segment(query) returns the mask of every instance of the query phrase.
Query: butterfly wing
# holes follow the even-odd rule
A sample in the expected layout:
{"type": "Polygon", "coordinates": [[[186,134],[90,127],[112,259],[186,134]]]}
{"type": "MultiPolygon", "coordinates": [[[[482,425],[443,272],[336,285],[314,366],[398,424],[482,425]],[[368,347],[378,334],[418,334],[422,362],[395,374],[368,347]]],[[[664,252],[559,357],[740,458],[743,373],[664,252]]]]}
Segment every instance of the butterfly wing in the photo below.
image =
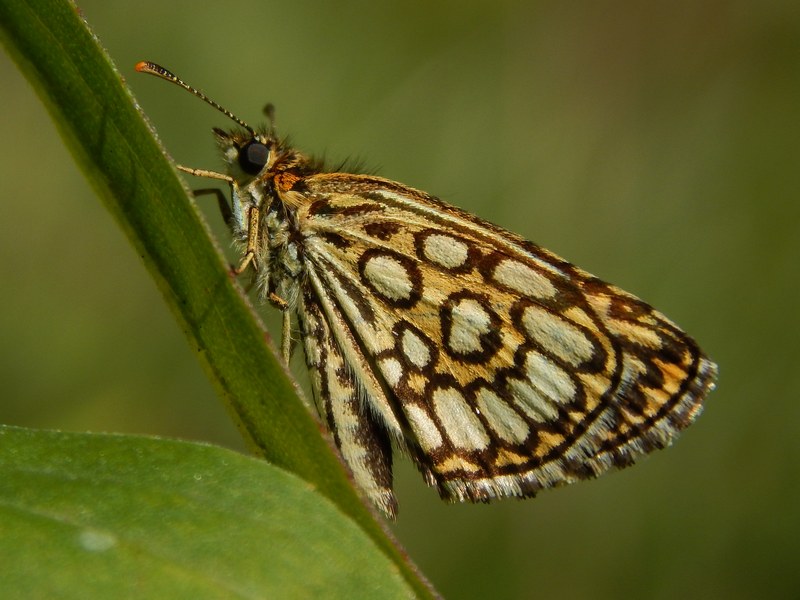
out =
{"type": "Polygon", "coordinates": [[[306,274],[299,309],[309,363],[324,416],[335,404],[347,404],[352,434],[350,455],[383,454],[374,473],[364,461],[347,459],[357,479],[383,494],[377,503],[386,505],[387,469],[391,494],[391,460],[387,444],[369,446],[367,439],[388,435],[411,455],[426,479],[447,500],[485,501],[504,496],[531,496],[541,489],[597,475],[610,468],[629,465],[640,455],[665,446],[700,413],[702,399],[713,386],[716,368],[684,332],[641,300],[584,272],[546,250],[416,190],[378,177],[344,174],[318,174],[303,180],[297,219],[306,274]],[[344,381],[348,390],[336,401],[330,390],[344,381]]]}

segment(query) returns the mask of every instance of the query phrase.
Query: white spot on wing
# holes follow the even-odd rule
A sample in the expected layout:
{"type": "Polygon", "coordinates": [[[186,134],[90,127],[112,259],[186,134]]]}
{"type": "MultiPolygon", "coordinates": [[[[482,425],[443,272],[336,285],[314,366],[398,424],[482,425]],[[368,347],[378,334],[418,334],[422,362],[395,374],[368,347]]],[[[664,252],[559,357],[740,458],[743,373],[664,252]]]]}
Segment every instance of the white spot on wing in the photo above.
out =
{"type": "Polygon", "coordinates": [[[568,363],[577,366],[591,358],[593,354],[593,347],[591,342],[582,331],[565,319],[536,306],[527,306],[522,316],[522,323],[529,336],[547,351],[568,363]]]}
{"type": "Polygon", "coordinates": [[[451,322],[450,335],[447,341],[449,347],[453,352],[464,354],[483,351],[483,347],[480,339],[482,335],[487,334],[490,330],[491,319],[480,303],[473,299],[464,298],[451,308],[451,322]]]}
{"type": "Polygon", "coordinates": [[[467,450],[482,450],[488,447],[490,439],[479,419],[472,411],[461,393],[453,388],[439,388],[433,392],[433,405],[436,413],[448,437],[456,448],[467,450]]]}
{"type": "Polygon", "coordinates": [[[423,340],[418,337],[413,331],[407,329],[402,332],[401,344],[402,352],[411,363],[419,368],[424,368],[430,362],[431,358],[430,350],[423,340]]]}
{"type": "Polygon", "coordinates": [[[392,387],[397,386],[403,374],[403,370],[399,361],[396,358],[390,357],[389,358],[385,358],[380,361],[380,368],[387,383],[392,387]]]}
{"type": "Polygon", "coordinates": [[[525,364],[530,381],[552,401],[563,404],[572,400],[576,392],[575,385],[564,370],[538,352],[531,351],[527,355],[525,364]]]}
{"type": "Polygon", "coordinates": [[[521,417],[503,400],[491,390],[486,388],[481,388],[476,395],[477,404],[488,424],[498,437],[507,442],[519,444],[525,440],[529,433],[529,427],[521,417]]]}
{"type": "Polygon", "coordinates": [[[517,406],[530,418],[538,422],[542,422],[554,420],[558,417],[557,410],[550,400],[539,390],[533,386],[528,381],[517,379],[508,379],[508,385],[517,406]]]}
{"type": "Polygon", "coordinates": [[[548,278],[525,264],[511,259],[504,259],[494,269],[493,277],[499,283],[525,296],[536,298],[550,298],[557,293],[556,288],[548,278]]]}
{"type": "Polygon", "coordinates": [[[416,435],[418,441],[423,451],[428,452],[432,451],[442,445],[442,437],[435,423],[421,407],[409,403],[404,409],[407,417],[416,435]]]}
{"type": "Polygon", "coordinates": [[[413,289],[413,283],[405,267],[398,261],[391,257],[383,255],[377,255],[369,258],[364,266],[364,276],[372,288],[381,295],[391,300],[409,300],[413,289]]]}
{"type": "Polygon", "coordinates": [[[449,236],[442,234],[431,234],[426,237],[423,244],[424,255],[432,262],[446,268],[454,268],[461,267],[466,261],[468,257],[468,248],[466,244],[461,241],[449,236]]]}

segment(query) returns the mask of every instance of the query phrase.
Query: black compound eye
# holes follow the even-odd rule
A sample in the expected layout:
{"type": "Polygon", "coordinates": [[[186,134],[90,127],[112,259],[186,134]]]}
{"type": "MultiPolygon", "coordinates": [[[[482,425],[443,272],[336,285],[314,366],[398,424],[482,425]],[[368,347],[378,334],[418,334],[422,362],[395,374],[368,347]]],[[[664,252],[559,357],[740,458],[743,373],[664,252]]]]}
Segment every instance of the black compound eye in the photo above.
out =
{"type": "Polygon", "coordinates": [[[254,140],[249,142],[240,149],[238,155],[239,165],[245,173],[252,175],[257,175],[268,162],[270,150],[268,146],[260,142],[254,140]]]}

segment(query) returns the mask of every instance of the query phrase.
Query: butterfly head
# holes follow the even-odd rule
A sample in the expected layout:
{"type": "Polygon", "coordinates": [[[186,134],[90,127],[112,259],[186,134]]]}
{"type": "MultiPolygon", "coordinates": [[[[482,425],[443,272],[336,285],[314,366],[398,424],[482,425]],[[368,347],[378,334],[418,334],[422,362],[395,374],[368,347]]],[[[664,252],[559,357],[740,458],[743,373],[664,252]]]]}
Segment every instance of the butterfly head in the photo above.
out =
{"type": "MultiPolygon", "coordinates": [[[[258,176],[274,159],[274,149],[277,144],[271,129],[267,131],[257,131],[241,119],[200,91],[186,83],[170,71],[159,65],[148,61],[141,61],[135,67],[137,71],[151,74],[171,82],[183,88],[224,114],[239,125],[237,129],[230,132],[217,128],[213,130],[231,174],[239,182],[258,176]]],[[[270,104],[265,110],[271,119],[272,109],[270,104]]]]}
{"type": "Polygon", "coordinates": [[[213,132],[225,162],[229,174],[241,184],[258,177],[263,172],[270,169],[274,165],[279,153],[280,142],[270,134],[265,132],[253,132],[241,129],[227,131],[214,127],[213,132]]]}

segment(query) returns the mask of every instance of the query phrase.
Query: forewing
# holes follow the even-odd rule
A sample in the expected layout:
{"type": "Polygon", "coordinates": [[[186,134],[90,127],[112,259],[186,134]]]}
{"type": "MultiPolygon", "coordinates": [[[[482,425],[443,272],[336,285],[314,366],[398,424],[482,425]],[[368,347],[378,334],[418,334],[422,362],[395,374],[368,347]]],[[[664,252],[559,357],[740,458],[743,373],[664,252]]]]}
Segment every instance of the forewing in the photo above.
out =
{"type": "Polygon", "coordinates": [[[597,475],[610,467],[629,465],[637,456],[666,445],[699,414],[701,400],[712,387],[717,367],[705,358],[693,340],[662,315],[637,298],[586,273],[549,252],[418,191],[377,177],[324,173],[303,180],[303,204],[297,212],[310,294],[320,300],[320,310],[369,410],[412,456],[427,479],[445,499],[483,501],[496,497],[534,495],[539,489],[597,475]]]}

